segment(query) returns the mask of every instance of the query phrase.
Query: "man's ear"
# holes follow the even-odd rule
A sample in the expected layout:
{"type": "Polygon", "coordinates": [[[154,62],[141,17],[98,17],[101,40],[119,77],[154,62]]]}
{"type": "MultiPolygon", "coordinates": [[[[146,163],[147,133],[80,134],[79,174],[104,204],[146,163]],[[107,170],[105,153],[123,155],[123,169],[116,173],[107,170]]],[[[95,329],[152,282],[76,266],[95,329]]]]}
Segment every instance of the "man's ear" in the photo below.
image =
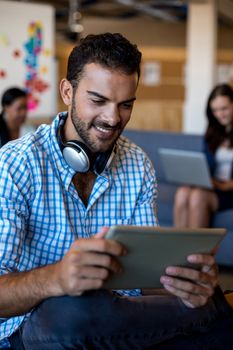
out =
{"type": "Polygon", "coordinates": [[[67,79],[62,79],[60,83],[60,93],[63,101],[66,106],[67,106],[71,105],[72,101],[73,93],[73,89],[70,83],[67,79]]]}

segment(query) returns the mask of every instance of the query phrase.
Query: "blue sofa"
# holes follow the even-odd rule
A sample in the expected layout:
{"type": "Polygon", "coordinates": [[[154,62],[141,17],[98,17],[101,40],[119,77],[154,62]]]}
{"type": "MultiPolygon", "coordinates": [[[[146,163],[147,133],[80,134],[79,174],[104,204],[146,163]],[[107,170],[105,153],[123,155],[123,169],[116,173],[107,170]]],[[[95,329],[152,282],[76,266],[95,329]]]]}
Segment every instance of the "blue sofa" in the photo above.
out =
{"type": "MultiPolygon", "coordinates": [[[[124,135],[126,136],[142,148],[149,156],[155,168],[158,182],[158,191],[159,191],[157,208],[158,210],[158,217],[160,226],[173,226],[173,209],[174,195],[178,186],[167,183],[163,171],[158,153],[158,147],[164,147],[197,151],[201,151],[202,147],[202,135],[195,135],[169,132],[159,131],[137,131],[128,129],[124,131],[124,135]]],[[[229,231],[222,242],[219,250],[217,254],[217,261],[219,265],[233,267],[233,209],[216,213],[213,218],[211,225],[213,227],[224,227],[229,231]]]]}

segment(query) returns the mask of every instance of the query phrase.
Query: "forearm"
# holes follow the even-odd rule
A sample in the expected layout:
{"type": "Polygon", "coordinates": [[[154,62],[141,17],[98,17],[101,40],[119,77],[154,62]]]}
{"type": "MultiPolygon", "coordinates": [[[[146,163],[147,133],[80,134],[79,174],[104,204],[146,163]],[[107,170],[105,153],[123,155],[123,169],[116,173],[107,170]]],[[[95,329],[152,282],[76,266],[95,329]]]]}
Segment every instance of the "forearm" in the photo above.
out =
{"type": "Polygon", "coordinates": [[[10,273],[0,277],[0,317],[11,317],[27,313],[40,302],[49,297],[62,295],[57,282],[56,273],[56,264],[53,264],[26,272],[10,273]]]}

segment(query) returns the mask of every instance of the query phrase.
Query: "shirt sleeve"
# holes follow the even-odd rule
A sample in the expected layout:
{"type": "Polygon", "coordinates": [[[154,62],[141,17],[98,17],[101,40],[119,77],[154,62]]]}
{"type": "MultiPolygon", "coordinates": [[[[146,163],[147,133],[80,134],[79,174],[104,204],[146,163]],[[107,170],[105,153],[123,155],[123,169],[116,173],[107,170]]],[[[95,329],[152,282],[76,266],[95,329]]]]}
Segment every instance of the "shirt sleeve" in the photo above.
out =
{"type": "Polygon", "coordinates": [[[28,216],[28,207],[26,197],[29,193],[30,181],[29,173],[25,169],[24,162],[15,151],[8,147],[1,150],[0,155],[0,275],[13,271],[17,271],[22,251],[22,243],[25,232],[26,219],[28,216]]]}
{"type": "Polygon", "coordinates": [[[157,195],[157,182],[154,167],[146,155],[144,162],[143,178],[140,192],[138,198],[132,221],[132,225],[145,226],[158,226],[157,209],[156,205],[157,195]]]}

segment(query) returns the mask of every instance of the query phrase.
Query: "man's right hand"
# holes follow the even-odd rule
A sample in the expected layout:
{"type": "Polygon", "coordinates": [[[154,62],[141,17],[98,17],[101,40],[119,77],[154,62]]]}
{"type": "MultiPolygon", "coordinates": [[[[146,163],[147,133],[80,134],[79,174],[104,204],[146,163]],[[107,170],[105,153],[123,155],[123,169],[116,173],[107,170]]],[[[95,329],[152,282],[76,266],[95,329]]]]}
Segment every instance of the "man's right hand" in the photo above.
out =
{"type": "Polygon", "coordinates": [[[61,261],[53,264],[43,266],[24,272],[13,272],[0,276],[0,317],[6,318],[24,314],[28,312],[34,307],[47,298],[64,295],[80,295],[85,291],[102,288],[105,280],[111,272],[117,273],[121,271],[120,263],[117,260],[117,256],[125,254],[125,248],[115,241],[103,239],[108,229],[104,228],[92,238],[76,240],[61,261]]]}
{"type": "Polygon", "coordinates": [[[80,295],[86,291],[101,288],[111,272],[115,273],[119,273],[122,271],[122,267],[116,257],[125,254],[125,248],[117,242],[112,240],[106,240],[104,239],[107,229],[105,228],[92,238],[84,239],[77,239],[73,244],[62,260],[56,264],[55,272],[58,276],[55,279],[57,282],[55,294],[60,295],[80,295]]]}

